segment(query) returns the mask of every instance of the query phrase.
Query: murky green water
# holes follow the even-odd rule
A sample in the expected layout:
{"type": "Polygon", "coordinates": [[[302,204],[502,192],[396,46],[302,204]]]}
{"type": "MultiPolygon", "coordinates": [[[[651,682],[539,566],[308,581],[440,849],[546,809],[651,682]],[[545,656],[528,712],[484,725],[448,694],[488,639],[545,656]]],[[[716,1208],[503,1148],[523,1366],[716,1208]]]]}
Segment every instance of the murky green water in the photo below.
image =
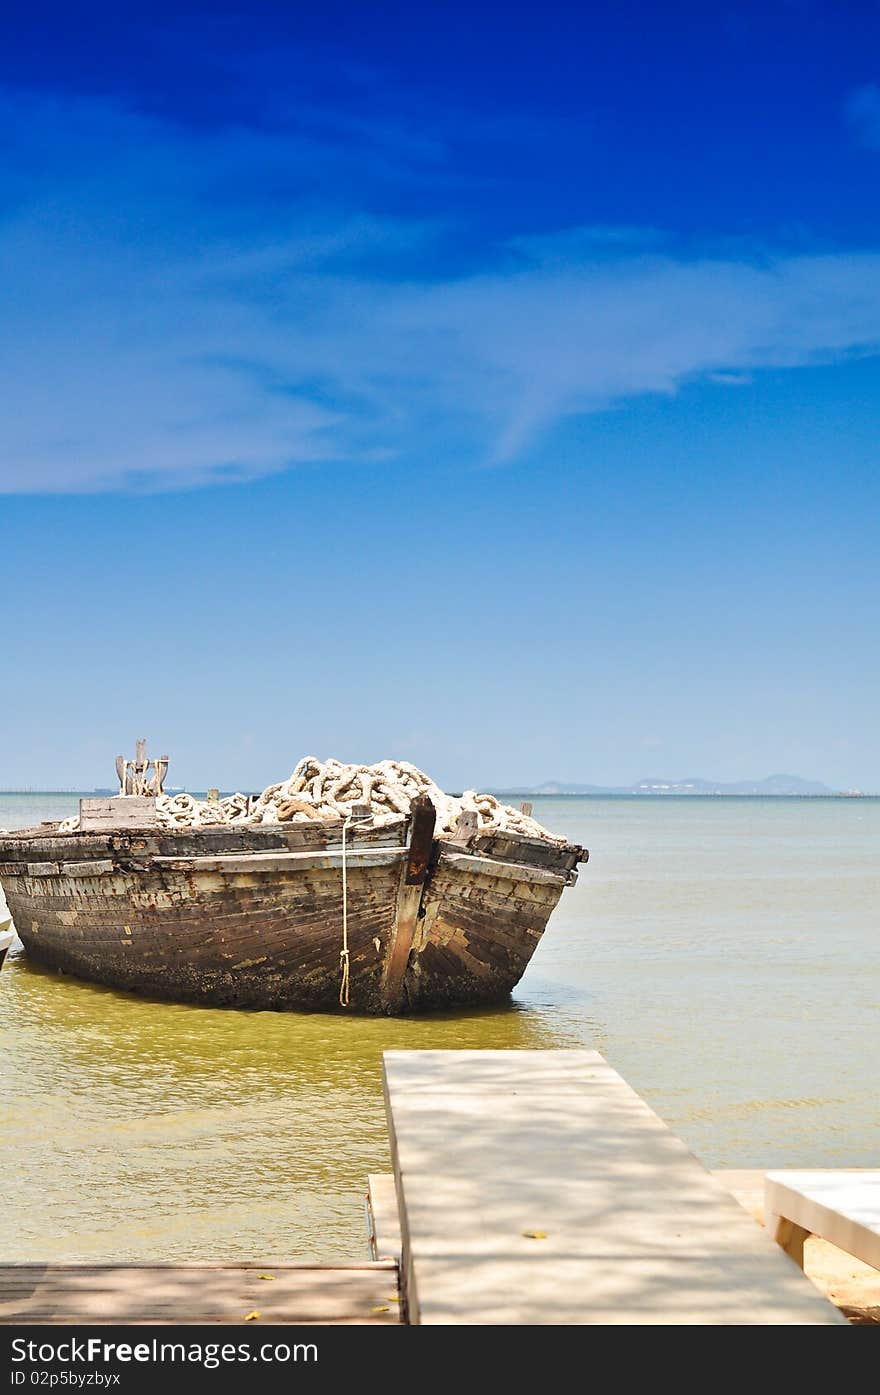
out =
{"type": "MultiPolygon", "coordinates": [[[[600,1049],[709,1165],[880,1166],[880,800],[547,800],[535,806],[544,823],[591,847],[593,858],[559,908],[512,1005],[500,1010],[410,1021],[247,1013],[153,1003],[73,981],[13,960],[0,975],[0,1049],[3,1053],[0,1160],[12,1202],[0,1213],[0,1250],[8,1260],[100,1258],[355,1257],[364,1255],[362,1200],[366,1173],[389,1168],[379,1057],[384,1047],[548,1047],[583,1043],[600,1049]]],[[[14,800],[0,796],[0,826],[29,821],[14,800]]],[[[74,801],[61,799],[35,810],[40,818],[65,812],[74,801]]]]}

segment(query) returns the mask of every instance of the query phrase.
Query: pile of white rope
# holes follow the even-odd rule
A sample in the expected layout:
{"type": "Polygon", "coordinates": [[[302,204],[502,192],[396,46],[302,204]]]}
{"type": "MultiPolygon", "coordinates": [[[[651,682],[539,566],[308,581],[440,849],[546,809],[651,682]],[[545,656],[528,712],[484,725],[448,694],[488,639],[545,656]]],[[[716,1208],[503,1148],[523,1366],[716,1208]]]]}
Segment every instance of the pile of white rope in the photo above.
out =
{"type": "MultiPolygon", "coordinates": [[[[217,826],[244,826],[331,821],[349,818],[355,805],[368,806],[375,824],[407,815],[416,795],[428,795],[437,810],[437,833],[452,833],[463,810],[475,812],[480,828],[514,832],[558,842],[540,823],[491,795],[466,791],[459,797],[448,796],[427,775],[409,762],[385,760],[371,766],[346,764],[331,758],[324,763],[309,755],[300,761],[287,781],[268,786],[258,797],[236,793],[215,801],[199,800],[187,793],[159,796],[156,801],[160,824],[168,829],[217,826]]],[[[78,816],[62,821],[59,832],[73,832],[79,828],[78,816]]]]}

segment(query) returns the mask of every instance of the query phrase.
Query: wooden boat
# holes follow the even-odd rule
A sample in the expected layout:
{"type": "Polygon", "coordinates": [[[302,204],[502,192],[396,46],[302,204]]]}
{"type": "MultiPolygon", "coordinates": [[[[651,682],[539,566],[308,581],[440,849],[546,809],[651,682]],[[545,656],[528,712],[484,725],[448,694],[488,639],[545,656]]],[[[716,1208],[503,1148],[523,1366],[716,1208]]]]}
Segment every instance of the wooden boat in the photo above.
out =
{"type": "Polygon", "coordinates": [[[133,796],[106,802],[128,811],[126,827],[113,826],[114,813],[77,832],[60,832],[57,824],[0,835],[0,876],[20,939],[30,957],[81,978],[164,998],[261,1009],[339,1010],[392,1014],[502,1001],[521,978],[564,888],[576,879],[576,866],[589,855],[576,845],[478,828],[475,816],[462,815],[454,834],[435,836],[435,811],[429,799],[417,798],[408,817],[376,822],[364,811],[352,827],[336,822],[165,829],[138,820],[156,801],[133,796]]]}

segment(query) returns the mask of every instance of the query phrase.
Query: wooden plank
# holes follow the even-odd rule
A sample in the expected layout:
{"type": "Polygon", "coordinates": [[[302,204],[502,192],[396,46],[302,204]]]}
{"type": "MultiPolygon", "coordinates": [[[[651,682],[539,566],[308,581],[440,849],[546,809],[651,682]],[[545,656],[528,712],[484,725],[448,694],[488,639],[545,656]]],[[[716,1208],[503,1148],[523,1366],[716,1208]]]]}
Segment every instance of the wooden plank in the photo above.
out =
{"type": "MultiPolygon", "coordinates": [[[[811,1281],[856,1325],[878,1325],[880,1321],[880,1270],[855,1258],[820,1236],[811,1236],[804,1252],[804,1269],[811,1281]]],[[[712,1173],[735,1197],[756,1222],[763,1225],[764,1209],[765,1172],[757,1169],[720,1169],[712,1173]]]]}
{"type": "Polygon", "coordinates": [[[804,1269],[804,1249],[805,1241],[810,1237],[810,1230],[796,1225],[784,1217],[767,1213],[767,1231],[784,1252],[797,1263],[800,1268],[804,1269]]]}
{"type": "Polygon", "coordinates": [[[401,1250],[401,1233],[394,1174],[369,1174],[366,1204],[368,1235],[373,1260],[390,1259],[399,1262],[401,1250]]]}
{"type": "MultiPolygon", "coordinates": [[[[95,855],[114,852],[137,859],[154,855],[188,856],[234,854],[265,851],[324,851],[331,837],[339,847],[341,840],[342,819],[319,823],[239,826],[216,825],[196,828],[110,829],[58,835],[56,827],[21,830],[0,834],[0,860],[18,864],[36,860],[38,851],[42,860],[85,860],[95,855]]],[[[354,829],[348,841],[350,846],[404,844],[407,819],[401,816],[354,829]]]]}
{"type": "Polygon", "coordinates": [[[100,830],[112,828],[157,826],[159,821],[155,797],[151,797],[130,794],[108,798],[90,797],[79,799],[80,831],[100,830]]]}
{"type": "Polygon", "coordinates": [[[544,884],[563,887],[573,885],[577,879],[577,873],[573,870],[562,874],[553,871],[518,863],[507,863],[468,853],[454,851],[444,848],[442,854],[443,861],[458,869],[525,883],[544,884]]]}
{"type": "Polygon", "coordinates": [[[432,802],[425,796],[418,796],[412,801],[409,849],[398,892],[392,942],[386,959],[381,988],[381,1002],[384,1011],[391,1013],[399,1010],[405,997],[405,976],[410,954],[413,948],[424,889],[433,851],[436,811],[432,802]]]}
{"type": "Polygon", "coordinates": [[[817,1235],[872,1267],[880,1269],[880,1169],[833,1170],[771,1170],[765,1177],[765,1221],[768,1230],[787,1253],[803,1266],[803,1241],[810,1235],[817,1235]]]}
{"type": "Polygon", "coordinates": [[[28,1265],[0,1267],[0,1323],[242,1323],[249,1312],[260,1312],[258,1323],[400,1323],[396,1264],[385,1263],[345,1266],[279,1265],[269,1261],[262,1265],[28,1265]]]}
{"type": "MultiPolygon", "coordinates": [[[[343,854],[340,848],[320,851],[289,852],[275,851],[196,857],[156,856],[151,861],[153,866],[170,870],[197,872],[221,872],[225,873],[315,869],[338,870],[342,868],[343,854]]],[[[350,866],[386,866],[402,860],[406,857],[406,848],[400,844],[387,847],[358,847],[346,851],[346,860],[350,866]]]]}
{"type": "Polygon", "coordinates": [[[61,864],[61,874],[71,878],[90,876],[98,876],[111,874],[118,869],[116,864],[110,859],[96,859],[91,861],[66,862],[61,864]]]}
{"type": "Polygon", "coordinates": [[[479,830],[479,816],[476,810],[462,809],[459,814],[453,832],[453,840],[467,845],[479,830]]]}
{"type": "Polygon", "coordinates": [[[580,863],[586,863],[589,859],[589,852],[581,846],[518,833],[514,831],[489,828],[478,830],[470,840],[470,850],[485,853],[502,861],[513,863],[526,862],[530,865],[547,868],[552,871],[563,872],[574,868],[580,863]]]}
{"type": "Polygon", "coordinates": [[[580,1050],[386,1052],[384,1060],[385,1088],[402,1233],[402,1276],[410,1321],[424,1323],[597,1324],[846,1324],[844,1320],[598,1053],[580,1050]]]}

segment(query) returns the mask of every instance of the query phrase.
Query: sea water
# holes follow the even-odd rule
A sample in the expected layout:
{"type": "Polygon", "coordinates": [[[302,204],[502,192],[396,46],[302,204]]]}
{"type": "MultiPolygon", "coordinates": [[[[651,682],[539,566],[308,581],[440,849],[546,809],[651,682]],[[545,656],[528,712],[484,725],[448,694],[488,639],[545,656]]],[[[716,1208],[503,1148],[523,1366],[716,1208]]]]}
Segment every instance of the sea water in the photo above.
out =
{"type": "MultiPolygon", "coordinates": [[[[600,1050],[709,1167],[880,1166],[880,799],[589,798],[536,799],[535,814],[547,826],[592,850],[576,886],[566,892],[509,1006],[404,1020],[238,1011],[159,1003],[83,983],[13,958],[0,975],[0,1156],[8,1201],[0,1213],[0,1249],[6,1260],[365,1258],[363,1198],[367,1173],[390,1170],[381,1087],[381,1051],[401,1047],[539,1048],[582,1045],[600,1050]]],[[[77,796],[0,796],[0,827],[15,827],[75,812],[77,796]]]]}

